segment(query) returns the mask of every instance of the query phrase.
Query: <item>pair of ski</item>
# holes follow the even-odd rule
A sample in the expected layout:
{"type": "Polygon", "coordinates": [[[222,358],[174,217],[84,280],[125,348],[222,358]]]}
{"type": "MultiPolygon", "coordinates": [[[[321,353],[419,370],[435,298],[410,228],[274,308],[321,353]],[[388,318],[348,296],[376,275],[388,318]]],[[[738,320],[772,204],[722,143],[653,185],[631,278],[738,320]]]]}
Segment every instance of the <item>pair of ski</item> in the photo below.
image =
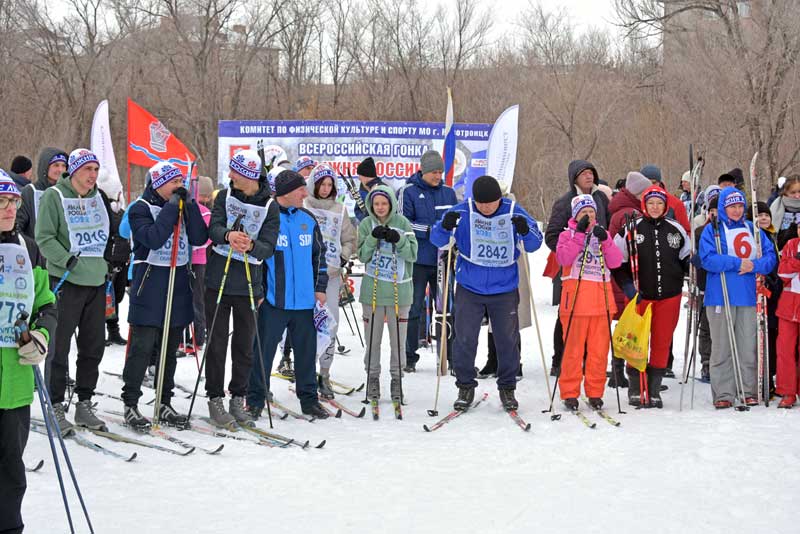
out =
{"type": "MultiPolygon", "coordinates": [[[[488,397],[488,393],[484,392],[480,399],[474,402],[470,408],[464,411],[454,410],[438,421],[431,426],[423,425],[423,429],[427,432],[432,432],[440,428],[463,414],[473,410],[485,401],[488,397]]],[[[526,432],[530,431],[531,424],[526,422],[518,413],[516,410],[507,410],[505,411],[516,425],[521,429],[526,432]]]]}
{"type": "MultiPolygon", "coordinates": [[[[66,436],[78,445],[103,454],[109,456],[128,462],[132,461],[138,457],[136,451],[130,455],[121,454],[86,438],[81,434],[84,432],[90,432],[113,441],[129,443],[158,450],[162,449],[160,446],[153,444],[130,439],[124,436],[109,432],[97,431],[81,427],[76,427],[73,431],[66,436]]],[[[46,435],[46,428],[43,420],[31,418],[31,430],[41,434],[46,435]]],[[[174,453],[184,454],[170,449],[162,448],[174,453]]]]}
{"type": "MultiPolygon", "coordinates": [[[[255,436],[259,439],[280,447],[285,447],[290,445],[305,449],[310,447],[310,441],[308,440],[302,442],[276,433],[258,428],[255,424],[249,425],[236,423],[222,428],[206,417],[199,418],[222,431],[234,433],[240,430],[244,431],[255,436]]],[[[326,440],[323,440],[313,447],[319,449],[323,448],[326,444],[326,440]]]]}
{"type": "MultiPolygon", "coordinates": [[[[370,399],[369,401],[372,417],[372,419],[376,421],[380,419],[380,414],[379,399],[370,399]]],[[[401,401],[397,400],[392,400],[394,415],[397,420],[403,420],[402,405],[401,401]]]]}
{"type": "MultiPolygon", "coordinates": [[[[362,391],[365,386],[364,382],[357,387],[353,387],[333,380],[329,380],[331,385],[333,386],[334,393],[341,395],[349,396],[353,393],[362,391]]],[[[274,371],[270,376],[277,378],[293,383],[295,382],[294,376],[285,375],[274,371]]]]}
{"type": "Polygon", "coordinates": [[[160,428],[150,426],[141,429],[129,427],[121,417],[124,415],[120,412],[112,410],[105,411],[113,417],[105,417],[110,421],[128,428],[133,431],[143,435],[147,435],[168,441],[188,451],[186,455],[198,450],[210,455],[215,455],[220,453],[224,449],[224,444],[220,444],[218,447],[211,449],[189,443],[175,436],[166,432],[160,428]]]}
{"type": "MultiPolygon", "coordinates": [[[[601,408],[595,408],[590,405],[586,399],[582,399],[587,406],[595,413],[601,417],[604,421],[613,426],[618,427],[622,424],[613,418],[601,408]]],[[[591,421],[579,408],[567,410],[577,417],[583,424],[589,428],[594,429],[596,428],[596,422],[591,421]]]]}

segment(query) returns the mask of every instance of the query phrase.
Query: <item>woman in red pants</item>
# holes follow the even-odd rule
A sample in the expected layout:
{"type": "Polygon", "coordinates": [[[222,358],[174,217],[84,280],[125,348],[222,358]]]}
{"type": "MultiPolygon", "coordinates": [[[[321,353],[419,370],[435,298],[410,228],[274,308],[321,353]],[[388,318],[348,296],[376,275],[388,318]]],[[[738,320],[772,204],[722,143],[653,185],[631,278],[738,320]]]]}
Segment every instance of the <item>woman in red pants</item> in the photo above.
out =
{"type": "Polygon", "coordinates": [[[663,403],[660,394],[661,383],[667,364],[672,338],[679,318],[684,276],[688,271],[690,241],[683,227],[673,219],[667,218],[667,192],[658,186],[652,186],[642,194],[642,210],[644,215],[635,219],[615,237],[615,243],[623,252],[623,265],[614,272],[617,281],[621,286],[632,279],[638,290],[637,312],[643,314],[648,304],[652,304],[652,315],[649,359],[645,377],[640,377],[639,371],[629,366],[625,367],[630,381],[628,392],[629,404],[635,406],[663,408],[663,403]],[[637,269],[631,270],[630,254],[635,254],[637,269]],[[632,243],[633,251],[629,250],[628,243],[632,243]],[[629,231],[633,234],[629,242],[628,237],[629,231]]]}

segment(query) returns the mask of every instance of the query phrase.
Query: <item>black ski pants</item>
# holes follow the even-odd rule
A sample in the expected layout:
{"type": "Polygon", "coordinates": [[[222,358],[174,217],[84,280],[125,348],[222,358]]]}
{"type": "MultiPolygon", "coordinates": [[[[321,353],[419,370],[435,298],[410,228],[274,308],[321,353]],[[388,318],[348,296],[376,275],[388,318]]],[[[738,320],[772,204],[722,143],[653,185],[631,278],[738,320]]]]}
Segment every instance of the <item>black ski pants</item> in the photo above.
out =
{"type": "Polygon", "coordinates": [[[23,462],[23,453],[28,440],[30,421],[30,406],[24,406],[13,409],[0,409],[0,534],[16,534],[22,532],[24,526],[21,514],[22,501],[27,488],[25,466],[23,462]]]}
{"type": "MultiPolygon", "coordinates": [[[[58,326],[56,330],[55,350],[47,356],[50,365],[49,390],[53,404],[62,403],[65,398],[66,381],[69,368],[69,354],[72,337],[77,327],[77,366],[75,391],[79,401],[91,399],[98,381],[99,367],[105,348],[105,283],[98,286],[81,286],[72,284],[68,281],[63,284],[57,299],[58,311],[58,326]]],[[[51,282],[57,282],[57,278],[51,277],[51,282]]]]}
{"type": "MultiPolygon", "coordinates": [[[[253,358],[252,350],[256,324],[247,296],[222,295],[214,327],[208,336],[205,368],[206,384],[206,391],[209,398],[224,397],[225,366],[229,334],[229,323],[232,315],[233,319],[233,332],[230,337],[231,341],[232,374],[228,389],[232,396],[242,397],[246,394],[253,358]]],[[[207,323],[211,325],[217,304],[218,290],[207,288],[205,294],[206,298],[205,305],[207,323]]]]}
{"type": "Polygon", "coordinates": [[[416,352],[419,346],[420,317],[422,316],[425,304],[425,296],[426,288],[429,288],[429,297],[432,303],[435,301],[437,294],[437,266],[433,266],[414,264],[413,269],[413,301],[409,311],[407,331],[405,347],[407,365],[416,364],[419,360],[419,356],[416,352]]]}
{"type": "MultiPolygon", "coordinates": [[[[151,326],[141,326],[131,325],[129,349],[123,372],[123,379],[125,383],[122,390],[122,397],[126,406],[136,406],[142,394],[141,387],[147,368],[150,363],[153,353],[157,352],[160,358],[160,349],[162,341],[162,328],[151,326]]],[[[183,327],[174,327],[169,330],[166,351],[166,363],[164,371],[164,379],[160,404],[170,405],[174,383],[174,375],[176,367],[176,350],[181,338],[183,327]]]]}

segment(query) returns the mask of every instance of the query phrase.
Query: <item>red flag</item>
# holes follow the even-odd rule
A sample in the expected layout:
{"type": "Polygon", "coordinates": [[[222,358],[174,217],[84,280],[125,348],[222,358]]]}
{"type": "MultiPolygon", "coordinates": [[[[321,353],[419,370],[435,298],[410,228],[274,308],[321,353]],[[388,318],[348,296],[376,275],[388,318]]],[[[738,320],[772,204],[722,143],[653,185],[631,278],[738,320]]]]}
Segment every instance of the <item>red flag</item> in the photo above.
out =
{"type": "Polygon", "coordinates": [[[161,161],[166,161],[187,168],[187,173],[189,164],[187,158],[194,162],[195,157],[182,142],[178,139],[153,115],[130,99],[128,99],[128,147],[127,152],[129,164],[143,166],[148,168],[161,161]]]}

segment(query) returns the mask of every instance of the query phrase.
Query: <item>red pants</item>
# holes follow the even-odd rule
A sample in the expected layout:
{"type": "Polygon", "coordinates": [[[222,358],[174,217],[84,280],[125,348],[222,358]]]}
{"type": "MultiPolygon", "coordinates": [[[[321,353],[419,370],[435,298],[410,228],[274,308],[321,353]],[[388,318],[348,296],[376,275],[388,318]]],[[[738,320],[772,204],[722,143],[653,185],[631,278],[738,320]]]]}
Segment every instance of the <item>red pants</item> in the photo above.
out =
{"type": "Polygon", "coordinates": [[[779,317],[777,345],[777,366],[776,373],[775,390],[778,395],[797,395],[798,391],[798,335],[800,335],[800,323],[794,322],[779,317]]]}
{"type": "Polygon", "coordinates": [[[584,390],[587,397],[595,397],[602,398],[606,379],[606,371],[610,341],[608,322],[606,315],[596,316],[573,316],[568,339],[566,337],[569,318],[568,314],[562,314],[561,319],[564,330],[564,349],[559,380],[560,394],[562,399],[579,397],[581,380],[584,376],[584,390]],[[583,359],[585,346],[586,355],[585,370],[583,359]]]}
{"type": "Polygon", "coordinates": [[[679,319],[681,300],[681,294],[669,298],[660,300],[642,300],[637,306],[637,313],[644,314],[647,304],[652,303],[652,314],[649,365],[654,368],[663,369],[667,367],[668,360],[674,332],[679,319]]]}

